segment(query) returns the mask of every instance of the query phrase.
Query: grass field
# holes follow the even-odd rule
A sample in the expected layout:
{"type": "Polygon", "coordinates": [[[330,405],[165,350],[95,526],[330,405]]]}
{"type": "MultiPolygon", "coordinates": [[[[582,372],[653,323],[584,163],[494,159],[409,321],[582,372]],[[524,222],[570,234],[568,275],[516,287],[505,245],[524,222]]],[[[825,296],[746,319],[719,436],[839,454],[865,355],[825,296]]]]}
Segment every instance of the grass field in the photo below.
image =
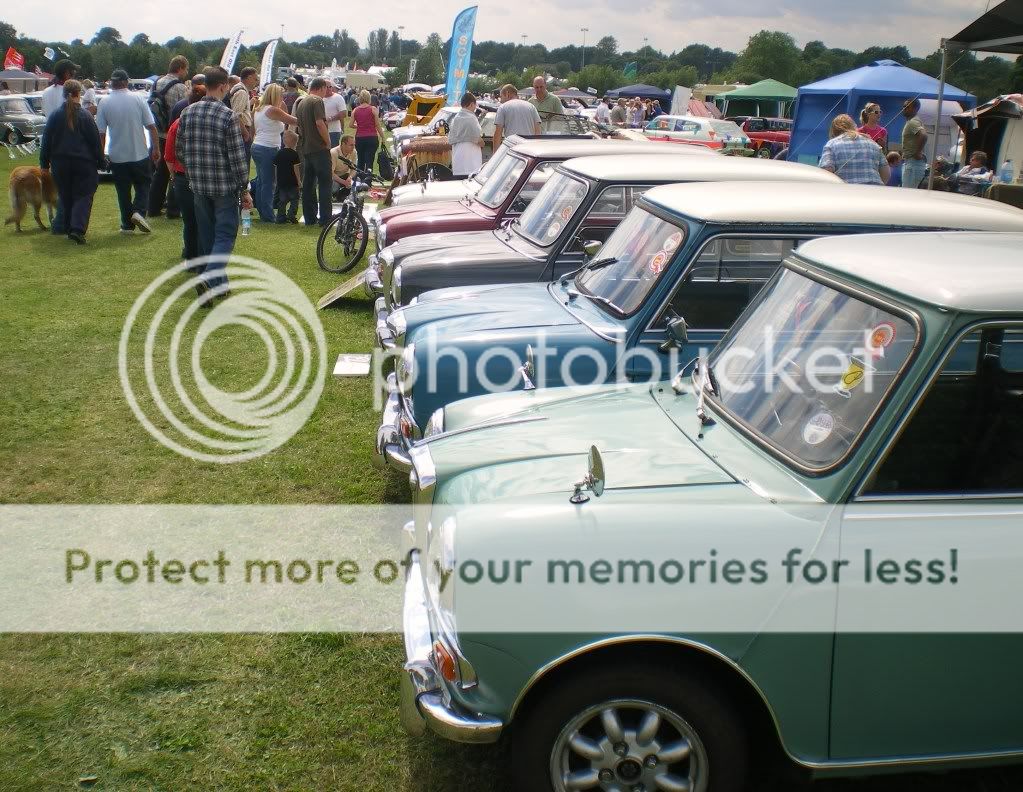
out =
{"type": "MultiPolygon", "coordinates": [[[[0,790],[70,789],[81,783],[99,789],[197,789],[465,790],[495,792],[501,789],[501,748],[465,748],[435,741],[407,740],[398,724],[397,670],[403,658],[399,638],[388,636],[326,635],[101,636],[89,635],[0,635],[0,790]]],[[[0,503],[218,503],[287,504],[403,502],[408,492],[404,477],[374,470],[369,459],[377,419],[366,380],[329,381],[312,419],[290,442],[267,457],[239,465],[202,464],[179,456],[154,441],[131,415],[117,376],[117,346],[122,323],[135,298],[154,277],[178,261],[180,225],[156,218],[152,236],[120,237],[112,185],[101,185],[86,248],[29,228],[18,236],[10,226],[2,230],[3,281],[0,290],[0,503]]],[[[268,227],[257,224],[251,237],[240,239],[236,252],[267,261],[288,274],[314,301],[340,281],[315,266],[315,231],[296,226],[268,227]]],[[[854,792],[1019,790],[1023,779],[1015,770],[816,784],[814,790],[854,792]]],[[[361,300],[322,314],[330,353],[369,351],[373,345],[369,303],[361,300]]],[[[227,363],[220,375],[227,384],[245,382],[264,366],[245,335],[226,334],[220,342],[227,363]]],[[[2,184],[16,163],[0,159],[2,184]]]]}

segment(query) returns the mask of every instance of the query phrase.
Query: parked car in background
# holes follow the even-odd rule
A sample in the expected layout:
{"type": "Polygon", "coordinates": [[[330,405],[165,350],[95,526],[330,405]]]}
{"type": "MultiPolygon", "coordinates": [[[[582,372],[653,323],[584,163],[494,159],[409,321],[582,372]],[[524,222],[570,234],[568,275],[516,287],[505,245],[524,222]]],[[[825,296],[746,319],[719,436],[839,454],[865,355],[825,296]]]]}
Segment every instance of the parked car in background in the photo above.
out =
{"type": "Polygon", "coordinates": [[[750,139],[750,146],[759,157],[771,158],[789,146],[793,124],[792,119],[744,116],[726,118],[739,125],[742,130],[750,139]]]}
{"type": "Polygon", "coordinates": [[[734,122],[693,116],[662,115],[651,120],[642,131],[651,140],[703,146],[726,151],[735,151],[750,148],[750,139],[734,122]]]}
{"type": "MultiPolygon", "coordinates": [[[[412,444],[424,435],[429,421],[435,430],[445,425],[443,409],[456,400],[487,393],[486,383],[511,383],[518,387],[517,367],[528,359],[527,349],[543,350],[543,366],[529,376],[535,387],[590,386],[621,378],[636,381],[671,378],[678,366],[713,348],[789,255],[807,241],[820,236],[943,229],[1023,232],[1023,210],[989,201],[921,190],[905,196],[889,190],[873,194],[842,183],[715,183],[659,186],[647,192],[602,248],[573,276],[553,282],[432,290],[390,318],[391,327],[404,331],[396,343],[405,348],[402,360],[388,385],[388,399],[378,437],[377,454],[406,466],[412,444]],[[434,371],[436,385],[402,381],[403,364],[414,371],[434,371]],[[450,354],[438,359],[438,348],[450,354]],[[506,354],[492,355],[495,346],[506,354]]],[[[580,160],[567,163],[555,178],[565,178],[580,160]]]]}
{"type": "Polygon", "coordinates": [[[400,711],[407,731],[478,744],[509,738],[510,789],[543,792],[583,789],[703,790],[745,792],[793,764],[814,777],[951,768],[981,761],[1017,761],[1023,750],[1017,695],[1023,648],[1002,583],[1023,563],[1010,519],[1023,504],[1023,373],[1012,353],[1022,339],[1023,296],[1018,273],[1023,234],[884,234],[816,240],[793,252],[711,356],[672,383],[606,386],[584,394],[542,389],[465,400],[448,408],[443,429],[413,454],[414,520],[403,533],[405,658],[400,711]],[[898,579],[865,586],[869,548],[911,558],[934,552],[945,585],[912,583],[900,562],[898,579]],[[541,572],[514,586],[466,585],[461,562],[498,565],[500,559],[536,559],[541,572]],[[847,568],[824,585],[805,585],[776,572],[793,547],[847,568]],[[775,328],[777,356],[803,391],[763,394],[763,382],[774,374],[767,356],[736,356],[735,350],[762,348],[764,328],[775,328]],[[709,564],[689,570],[707,556],[769,559],[769,576],[754,583],[749,564],[726,584],[707,585],[709,564]],[[869,361],[875,386],[850,388],[840,372],[813,386],[805,375],[815,358],[837,355],[852,371],[869,361]],[[679,560],[684,582],[621,579],[618,562],[679,560]],[[544,558],[581,559],[587,584],[543,585],[544,558]],[[959,578],[952,576],[948,547],[959,548],[959,578]],[[967,369],[952,364],[965,348],[975,352],[967,369]],[[704,614],[732,629],[701,628],[704,614]]]}
{"type": "Polygon", "coordinates": [[[11,94],[0,96],[0,123],[4,124],[2,129],[3,137],[0,141],[8,145],[13,145],[37,138],[42,135],[46,122],[46,118],[32,108],[28,97],[24,95],[11,94]]]}

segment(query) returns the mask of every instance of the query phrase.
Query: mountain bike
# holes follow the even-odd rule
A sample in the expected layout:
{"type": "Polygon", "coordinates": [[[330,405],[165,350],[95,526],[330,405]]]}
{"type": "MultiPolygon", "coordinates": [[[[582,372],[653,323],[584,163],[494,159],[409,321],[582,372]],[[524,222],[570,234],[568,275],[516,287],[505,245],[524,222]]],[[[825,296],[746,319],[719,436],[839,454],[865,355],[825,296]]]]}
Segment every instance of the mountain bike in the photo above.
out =
{"type": "Polygon", "coordinates": [[[339,211],[321,231],[317,244],[317,259],[319,267],[325,271],[339,274],[351,270],[360,260],[364,254],[369,238],[368,224],[363,215],[364,200],[373,183],[383,184],[382,180],[370,171],[358,170],[354,163],[342,158],[354,170],[353,185],[342,204],[339,211]]]}

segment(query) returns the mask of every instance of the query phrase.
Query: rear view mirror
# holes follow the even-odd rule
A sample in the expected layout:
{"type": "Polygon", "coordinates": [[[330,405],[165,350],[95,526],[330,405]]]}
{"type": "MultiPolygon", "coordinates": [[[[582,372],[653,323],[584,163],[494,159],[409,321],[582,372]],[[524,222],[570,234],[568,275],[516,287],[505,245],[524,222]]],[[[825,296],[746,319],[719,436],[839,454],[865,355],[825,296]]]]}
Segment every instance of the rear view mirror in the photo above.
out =
{"type": "Polygon", "coordinates": [[[667,337],[660,347],[660,352],[667,352],[673,348],[684,346],[688,341],[688,328],[686,322],[682,317],[677,316],[669,320],[666,330],[667,337]]]}
{"type": "Polygon", "coordinates": [[[595,240],[590,240],[582,242],[582,249],[587,256],[591,258],[595,256],[600,250],[602,246],[602,242],[595,240]]]}

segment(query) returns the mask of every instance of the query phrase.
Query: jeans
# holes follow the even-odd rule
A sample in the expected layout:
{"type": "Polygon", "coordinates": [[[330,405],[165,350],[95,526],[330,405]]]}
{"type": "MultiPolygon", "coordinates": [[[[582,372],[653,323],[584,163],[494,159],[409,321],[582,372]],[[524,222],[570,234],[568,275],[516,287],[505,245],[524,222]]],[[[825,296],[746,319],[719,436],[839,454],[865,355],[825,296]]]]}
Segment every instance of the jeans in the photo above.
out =
{"type": "Polygon", "coordinates": [[[299,200],[299,189],[295,187],[279,189],[277,203],[277,221],[282,223],[287,221],[296,219],[299,200]]]}
{"type": "Polygon", "coordinates": [[[328,132],[331,149],[339,145],[342,134],[341,132],[328,132]]]}
{"type": "Polygon", "coordinates": [[[332,174],[330,154],[328,150],[304,154],[303,165],[303,178],[302,201],[305,226],[317,225],[317,207],[319,210],[319,223],[322,227],[328,223],[332,215],[331,191],[332,187],[332,174]]]}
{"type": "Polygon", "coordinates": [[[374,160],[379,144],[379,137],[375,136],[369,136],[357,137],[355,143],[357,155],[357,165],[360,170],[372,171],[374,168],[374,160]]]}
{"type": "Polygon", "coordinates": [[[163,155],[165,139],[160,139],[160,146],[161,157],[154,174],[148,200],[148,216],[157,216],[163,211],[165,200],[168,217],[179,214],[179,206],[173,188],[168,192],[168,187],[173,182],[166,162],[163,155]]]}
{"type": "Polygon", "coordinates": [[[205,265],[203,272],[207,286],[214,288],[227,282],[226,273],[226,264],[234,246],[240,220],[239,195],[234,193],[212,197],[194,194],[194,204],[198,234],[199,256],[217,256],[219,260],[205,265]]]}
{"type": "Polygon", "coordinates": [[[252,148],[252,158],[255,163],[257,174],[253,202],[261,220],[270,221],[274,220],[273,201],[275,174],[274,159],[278,152],[277,148],[255,144],[252,148]]]}
{"type": "Polygon", "coordinates": [[[903,162],[902,169],[902,187],[907,188],[917,189],[924,177],[926,170],[926,160],[916,160],[910,159],[903,162]]]}
{"type": "Polygon", "coordinates": [[[136,212],[146,217],[153,176],[153,165],[149,158],[136,162],[110,163],[121,215],[121,228],[126,230],[133,228],[130,218],[136,212]],[[134,188],[134,197],[131,195],[134,188]]]}
{"type": "Polygon", "coordinates": [[[198,230],[195,210],[194,199],[187,176],[182,173],[175,173],[173,183],[173,193],[181,213],[183,246],[182,253],[184,259],[189,260],[199,256],[198,230]]]}
{"type": "Polygon", "coordinates": [[[65,207],[66,216],[64,220],[65,232],[74,232],[84,235],[88,228],[94,196],[98,186],[98,176],[95,163],[77,159],[54,160],[52,173],[60,199],[60,204],[65,207]]]}

